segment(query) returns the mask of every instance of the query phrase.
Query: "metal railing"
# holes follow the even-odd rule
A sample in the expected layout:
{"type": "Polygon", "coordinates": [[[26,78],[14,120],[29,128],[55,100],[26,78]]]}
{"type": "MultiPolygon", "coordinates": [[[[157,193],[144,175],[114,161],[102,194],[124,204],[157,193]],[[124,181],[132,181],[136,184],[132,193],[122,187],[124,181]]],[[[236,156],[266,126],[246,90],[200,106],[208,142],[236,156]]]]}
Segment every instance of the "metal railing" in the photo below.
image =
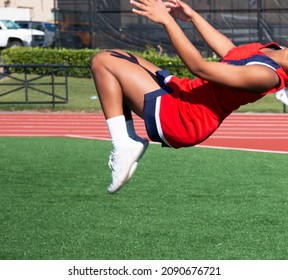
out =
{"type": "Polygon", "coordinates": [[[68,103],[68,80],[67,69],[65,65],[46,65],[32,64],[28,65],[16,64],[0,64],[0,69],[2,69],[2,73],[0,73],[1,84],[0,91],[0,104],[51,104],[54,109],[56,104],[61,104],[68,103]],[[63,88],[59,92],[59,86],[63,88]],[[35,71],[36,68],[40,70],[35,71]]]}

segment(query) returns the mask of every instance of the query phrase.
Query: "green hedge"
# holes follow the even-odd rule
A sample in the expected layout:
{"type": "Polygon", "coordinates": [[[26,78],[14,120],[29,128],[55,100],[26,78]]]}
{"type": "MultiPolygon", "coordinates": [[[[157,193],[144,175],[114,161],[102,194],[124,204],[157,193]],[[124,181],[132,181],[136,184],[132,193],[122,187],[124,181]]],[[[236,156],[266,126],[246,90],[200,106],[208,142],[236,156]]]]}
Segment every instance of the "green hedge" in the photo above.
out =
{"type": "MultiPolygon", "coordinates": [[[[99,50],[80,50],[60,49],[38,48],[28,48],[20,47],[18,48],[12,48],[3,50],[1,54],[2,56],[2,62],[5,64],[15,64],[28,65],[32,64],[51,65],[64,65],[68,66],[68,75],[74,77],[91,77],[89,67],[92,55],[99,50]]],[[[30,74],[40,74],[51,73],[49,68],[40,68],[28,68],[30,74]]],[[[13,68],[9,71],[18,72],[23,72],[23,68],[13,68]]]]}
{"type": "MultiPolygon", "coordinates": [[[[12,48],[3,50],[1,54],[3,64],[19,64],[28,65],[32,64],[57,65],[66,65],[68,68],[68,75],[72,77],[91,77],[89,66],[93,55],[102,50],[98,49],[91,50],[89,49],[74,50],[76,49],[60,49],[38,48],[28,48],[20,47],[18,48],[12,48]]],[[[143,52],[129,51],[132,53],[140,55],[160,67],[168,69],[175,74],[181,77],[193,77],[184,66],[178,56],[169,56],[166,54],[159,54],[158,50],[152,48],[148,48],[143,52]]],[[[40,68],[29,68],[29,73],[42,74],[51,73],[49,68],[40,68]]],[[[13,69],[9,69],[14,72],[23,72],[23,68],[13,69]]]]}

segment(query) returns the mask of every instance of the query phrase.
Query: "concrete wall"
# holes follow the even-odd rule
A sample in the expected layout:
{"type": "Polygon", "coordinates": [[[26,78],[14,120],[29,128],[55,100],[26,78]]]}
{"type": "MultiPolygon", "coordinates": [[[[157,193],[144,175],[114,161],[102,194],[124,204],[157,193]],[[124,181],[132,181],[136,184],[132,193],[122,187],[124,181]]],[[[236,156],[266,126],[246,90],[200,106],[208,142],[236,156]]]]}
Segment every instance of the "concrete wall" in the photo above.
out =
{"type": "Polygon", "coordinates": [[[48,21],[52,19],[52,14],[51,10],[53,9],[54,5],[54,0],[0,0],[0,7],[3,8],[5,7],[10,8],[27,8],[30,10],[30,14],[31,20],[42,21],[48,21]]]}

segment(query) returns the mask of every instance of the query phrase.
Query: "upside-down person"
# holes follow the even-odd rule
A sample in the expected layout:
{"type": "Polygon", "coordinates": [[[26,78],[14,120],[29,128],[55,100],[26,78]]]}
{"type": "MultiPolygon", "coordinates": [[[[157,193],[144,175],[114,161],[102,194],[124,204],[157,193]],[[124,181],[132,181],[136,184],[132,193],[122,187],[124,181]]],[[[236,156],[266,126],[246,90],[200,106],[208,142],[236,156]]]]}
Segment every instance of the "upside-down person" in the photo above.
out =
{"type": "Polygon", "coordinates": [[[148,19],[163,26],[167,33],[176,52],[190,72],[198,78],[192,80],[177,77],[138,56],[119,50],[104,51],[95,55],[91,64],[91,69],[101,104],[114,147],[109,159],[109,165],[112,171],[112,181],[108,188],[109,193],[115,192],[129,180],[135,171],[139,161],[148,147],[148,140],[138,136],[135,131],[131,111],[144,119],[148,136],[153,141],[160,142],[164,146],[176,148],[193,146],[200,143],[209,137],[221,124],[225,118],[242,105],[256,101],[268,94],[275,93],[277,98],[288,104],[287,84],[288,50],[274,42],[264,45],[257,43],[253,43],[237,47],[229,39],[219,32],[194,10],[181,0],[169,0],[164,2],[160,0],[130,0],[133,7],[132,12],[148,19]],[[192,23],[198,31],[206,44],[221,58],[219,62],[208,62],[204,60],[193,44],[185,35],[175,20],[175,18],[192,23]]]}

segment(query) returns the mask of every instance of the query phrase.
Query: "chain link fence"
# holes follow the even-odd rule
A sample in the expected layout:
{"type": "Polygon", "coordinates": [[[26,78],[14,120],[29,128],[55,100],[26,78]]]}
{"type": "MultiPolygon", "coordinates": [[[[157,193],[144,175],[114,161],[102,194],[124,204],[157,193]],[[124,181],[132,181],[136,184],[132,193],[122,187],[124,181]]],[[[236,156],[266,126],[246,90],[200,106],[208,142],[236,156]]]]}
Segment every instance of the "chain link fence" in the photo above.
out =
{"type": "MultiPolygon", "coordinates": [[[[143,50],[148,46],[155,47],[160,46],[163,51],[173,54],[173,49],[165,32],[162,27],[132,13],[129,1],[125,0],[110,1],[106,0],[58,0],[54,10],[56,20],[58,23],[59,28],[56,33],[56,42],[59,47],[84,48],[119,48],[143,50]]],[[[253,41],[258,41],[264,43],[271,41],[275,41],[283,45],[288,45],[288,0],[245,0],[241,1],[237,0],[184,0],[190,5],[218,29],[232,40],[236,45],[243,44],[253,41]]],[[[211,52],[202,41],[192,24],[179,22],[189,38],[205,56],[210,56],[211,52]]]]}

